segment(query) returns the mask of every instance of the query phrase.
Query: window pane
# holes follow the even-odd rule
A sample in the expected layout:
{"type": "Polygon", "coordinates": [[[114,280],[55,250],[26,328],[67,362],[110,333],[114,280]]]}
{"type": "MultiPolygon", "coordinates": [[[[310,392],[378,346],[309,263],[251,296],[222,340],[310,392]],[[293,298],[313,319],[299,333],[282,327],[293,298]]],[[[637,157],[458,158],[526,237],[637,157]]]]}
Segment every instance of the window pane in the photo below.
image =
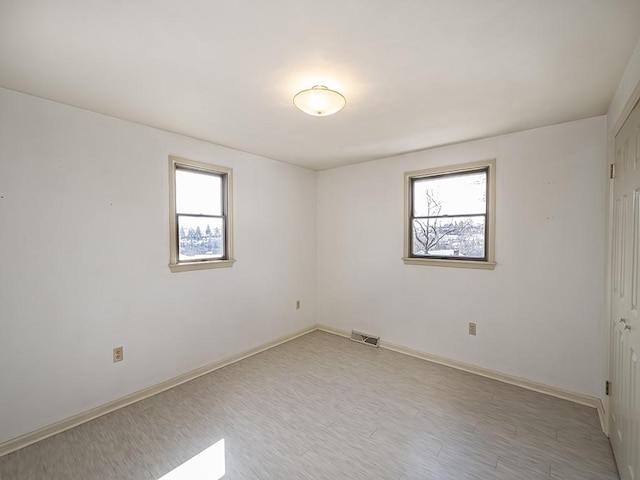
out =
{"type": "Polygon", "coordinates": [[[414,219],[412,227],[412,254],[418,256],[483,258],[485,254],[485,216],[472,217],[441,218],[429,219],[414,219]]]}
{"type": "Polygon", "coordinates": [[[179,261],[189,261],[207,259],[219,259],[224,257],[224,222],[222,218],[193,217],[178,215],[178,231],[179,261]]]}
{"type": "Polygon", "coordinates": [[[486,171],[478,172],[431,177],[415,180],[413,184],[413,216],[418,217],[444,215],[455,215],[486,214],[486,190],[487,180],[486,171]]]}
{"type": "Polygon", "coordinates": [[[181,169],[177,169],[175,173],[176,183],[176,211],[178,214],[182,213],[216,215],[222,215],[222,177],[218,175],[201,173],[193,171],[181,169]]]}

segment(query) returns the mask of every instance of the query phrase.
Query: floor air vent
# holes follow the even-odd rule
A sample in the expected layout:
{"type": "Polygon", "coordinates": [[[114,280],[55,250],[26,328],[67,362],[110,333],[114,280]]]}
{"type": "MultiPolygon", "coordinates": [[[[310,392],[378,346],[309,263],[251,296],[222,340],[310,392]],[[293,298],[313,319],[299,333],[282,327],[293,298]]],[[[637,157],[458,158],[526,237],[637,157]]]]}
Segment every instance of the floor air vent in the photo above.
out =
{"type": "Polygon", "coordinates": [[[380,338],[359,332],[355,331],[352,331],[350,339],[357,342],[376,347],[380,346],[379,345],[380,338]]]}

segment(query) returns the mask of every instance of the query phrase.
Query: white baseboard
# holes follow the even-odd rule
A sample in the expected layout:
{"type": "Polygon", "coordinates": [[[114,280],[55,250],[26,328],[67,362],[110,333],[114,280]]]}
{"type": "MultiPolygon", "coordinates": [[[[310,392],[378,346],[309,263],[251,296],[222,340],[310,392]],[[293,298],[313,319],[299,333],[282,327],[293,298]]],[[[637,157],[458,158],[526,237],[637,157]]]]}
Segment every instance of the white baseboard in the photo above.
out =
{"type": "Polygon", "coordinates": [[[304,329],[258,346],[209,365],[204,366],[173,378],[159,384],[144,389],[65,419],[35,431],[0,444],[0,457],[94,419],[162,392],[236,362],[311,332],[317,329],[317,325],[313,325],[304,329]]]}
{"type": "MultiPolygon", "coordinates": [[[[572,392],[519,377],[506,374],[470,364],[465,363],[387,342],[381,341],[379,347],[439,364],[499,381],[531,390],[591,407],[599,409],[599,415],[603,415],[604,410],[600,399],[595,397],[572,392]]],[[[350,332],[323,325],[318,325],[318,329],[326,332],[345,337],[350,337],[350,332]]]]}

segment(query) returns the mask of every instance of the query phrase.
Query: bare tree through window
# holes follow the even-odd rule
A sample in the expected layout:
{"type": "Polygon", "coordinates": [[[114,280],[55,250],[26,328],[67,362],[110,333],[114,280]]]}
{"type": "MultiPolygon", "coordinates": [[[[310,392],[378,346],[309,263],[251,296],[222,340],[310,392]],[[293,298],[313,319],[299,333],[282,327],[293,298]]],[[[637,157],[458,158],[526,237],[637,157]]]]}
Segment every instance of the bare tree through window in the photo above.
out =
{"type": "Polygon", "coordinates": [[[471,259],[482,259],[486,257],[485,242],[487,207],[486,197],[487,193],[487,170],[448,174],[414,179],[412,183],[413,188],[412,227],[412,255],[417,256],[444,257],[465,257],[471,259]]]}

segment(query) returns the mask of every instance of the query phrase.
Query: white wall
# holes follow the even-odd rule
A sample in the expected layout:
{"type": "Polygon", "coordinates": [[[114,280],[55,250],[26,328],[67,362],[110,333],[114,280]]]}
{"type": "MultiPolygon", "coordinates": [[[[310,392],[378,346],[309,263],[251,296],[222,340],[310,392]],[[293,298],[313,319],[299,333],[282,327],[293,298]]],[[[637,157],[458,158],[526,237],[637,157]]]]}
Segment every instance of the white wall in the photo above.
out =
{"type": "Polygon", "coordinates": [[[382,336],[382,340],[583,394],[598,396],[603,378],[601,321],[604,317],[604,278],[606,117],[589,119],[320,172],[318,176],[318,322],[345,330],[355,329],[382,336]],[[488,159],[497,158],[496,258],[498,265],[494,271],[404,265],[401,259],[403,251],[403,172],[411,170],[488,159]],[[478,324],[478,336],[468,336],[467,323],[472,321],[478,324]]]}
{"type": "Polygon", "coordinates": [[[621,126],[622,122],[630,112],[634,104],[630,104],[630,100],[637,101],[640,87],[640,39],[639,39],[626,67],[609,107],[607,114],[607,122],[610,131],[621,126]]]}
{"type": "Polygon", "coordinates": [[[0,443],[67,417],[298,330],[316,322],[316,174],[311,171],[166,132],[0,89],[0,370],[0,443]],[[234,168],[236,263],[232,268],[170,274],[168,266],[168,158],[170,154],[234,168]],[[112,347],[124,345],[125,362],[112,364],[112,347]],[[295,300],[302,300],[302,310],[295,311],[295,300]]]}

